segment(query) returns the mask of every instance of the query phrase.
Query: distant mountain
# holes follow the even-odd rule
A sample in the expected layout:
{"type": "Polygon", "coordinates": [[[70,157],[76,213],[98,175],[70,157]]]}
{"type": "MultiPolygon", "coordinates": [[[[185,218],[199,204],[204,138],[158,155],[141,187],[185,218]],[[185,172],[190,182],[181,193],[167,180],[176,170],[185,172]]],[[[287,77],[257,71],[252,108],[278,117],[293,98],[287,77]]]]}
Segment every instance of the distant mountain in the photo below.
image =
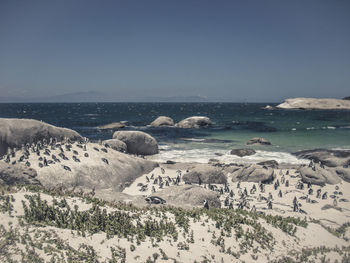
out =
{"type": "Polygon", "coordinates": [[[137,97],[125,99],[118,97],[118,96],[95,91],[89,91],[85,92],[80,92],[70,93],[52,96],[34,98],[14,97],[0,97],[0,103],[16,103],[14,102],[22,103],[45,102],[52,102],[50,103],[59,102],[61,103],[68,102],[124,102],[122,101],[131,102],[208,102],[207,98],[199,96],[192,96],[184,97],[186,96],[166,97],[147,97],[143,98],[137,97]]]}
{"type": "Polygon", "coordinates": [[[189,97],[183,96],[176,96],[172,97],[148,97],[140,99],[139,100],[143,102],[208,102],[208,99],[204,97],[198,96],[187,96],[189,97]]]}

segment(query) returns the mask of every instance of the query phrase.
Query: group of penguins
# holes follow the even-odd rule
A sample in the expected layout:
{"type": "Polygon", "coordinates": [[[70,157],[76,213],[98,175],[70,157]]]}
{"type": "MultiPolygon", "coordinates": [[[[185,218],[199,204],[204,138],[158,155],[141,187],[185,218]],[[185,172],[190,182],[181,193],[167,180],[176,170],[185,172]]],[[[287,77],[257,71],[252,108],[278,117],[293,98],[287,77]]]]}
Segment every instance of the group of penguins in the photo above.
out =
{"type": "MultiPolygon", "coordinates": [[[[79,148],[84,151],[83,157],[88,158],[89,156],[86,146],[88,144],[89,140],[86,138],[82,141],[76,143],[72,141],[68,138],[64,138],[62,141],[58,142],[56,138],[50,138],[49,142],[45,139],[44,139],[35,143],[28,144],[23,144],[19,150],[21,153],[20,157],[17,160],[16,155],[18,153],[16,148],[9,148],[6,156],[0,156],[0,160],[3,159],[6,163],[14,165],[17,163],[23,163],[30,168],[29,156],[33,154],[38,156],[38,166],[41,168],[57,163],[61,163],[61,161],[66,161],[70,159],[66,155],[67,152],[72,152],[72,160],[76,162],[80,162],[79,155],[78,151],[72,149],[74,144],[79,148]],[[57,156],[51,152],[58,149],[59,151],[58,156],[57,156]]],[[[109,148],[108,143],[101,148],[93,147],[94,150],[99,152],[100,151],[107,153],[109,151],[105,148],[109,148]]],[[[68,171],[72,170],[69,166],[62,164],[62,168],[68,171]]],[[[108,159],[104,158],[100,158],[104,163],[108,165],[109,163],[108,159]]],[[[102,143],[100,140],[99,143],[102,147],[102,143]]]]}
{"type": "MultiPolygon", "coordinates": [[[[271,191],[266,198],[261,194],[265,193],[265,184],[261,183],[262,182],[258,183],[258,187],[254,183],[252,187],[249,192],[245,186],[243,190],[241,188],[241,182],[238,182],[236,187],[238,190],[238,199],[234,199],[235,194],[232,189],[231,190],[227,184],[219,188],[215,185],[208,184],[208,189],[219,192],[221,196],[222,194],[229,193],[224,200],[224,206],[230,208],[234,208],[234,201],[238,201],[237,208],[242,209],[250,209],[251,212],[258,212],[254,204],[251,208],[249,201],[249,198],[253,198],[253,195],[258,191],[260,191],[256,201],[262,202],[266,202],[268,210],[273,208],[273,197],[271,191]]],[[[300,200],[306,200],[307,203],[317,203],[319,201],[313,200],[309,197],[313,195],[314,191],[311,183],[307,183],[305,187],[304,183],[302,181],[298,181],[296,185],[295,184],[296,189],[303,190],[307,186],[307,195],[299,197],[300,200]]],[[[282,189],[279,189],[282,184],[286,187],[290,186],[289,179],[288,181],[280,169],[280,179],[276,179],[273,184],[274,191],[278,191],[278,197],[283,197],[282,189]]],[[[333,199],[333,206],[337,206],[338,202],[350,202],[344,198],[339,198],[344,194],[339,190],[339,186],[335,186],[335,190],[331,196],[329,197],[333,199]]],[[[307,212],[301,208],[302,204],[298,200],[296,196],[295,196],[292,203],[293,212],[297,212],[307,214],[307,212]]],[[[328,194],[326,191],[322,193],[322,189],[320,187],[316,192],[316,198],[319,199],[325,200],[328,198],[328,194]]],[[[204,208],[209,209],[209,204],[208,200],[204,200],[203,204],[204,208]]],[[[289,171],[287,170],[285,175],[289,175],[289,171]]],[[[206,188],[206,185],[203,186],[206,188]]]]}
{"type": "MultiPolygon", "coordinates": [[[[153,173],[149,178],[146,174],[146,180],[147,184],[144,184],[140,183],[136,186],[140,187],[139,191],[144,192],[148,190],[148,187],[151,182],[153,184],[151,189],[152,193],[155,193],[156,191],[155,185],[158,185],[159,190],[160,189],[164,189],[164,186],[168,187],[171,185],[179,185],[181,181],[182,172],[181,170],[177,170],[177,175],[175,178],[171,178],[170,176],[163,177],[159,175],[160,176],[155,176],[153,173]]],[[[164,168],[161,168],[161,172],[163,176],[165,173],[165,172],[164,168]]]]}

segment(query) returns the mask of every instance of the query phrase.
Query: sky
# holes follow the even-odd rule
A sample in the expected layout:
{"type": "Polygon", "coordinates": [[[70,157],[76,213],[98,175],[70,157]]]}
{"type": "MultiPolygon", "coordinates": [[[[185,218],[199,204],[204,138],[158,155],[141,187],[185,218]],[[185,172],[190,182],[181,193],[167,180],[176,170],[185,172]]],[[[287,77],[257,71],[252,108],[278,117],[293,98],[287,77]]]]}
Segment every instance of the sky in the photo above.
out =
{"type": "Polygon", "coordinates": [[[350,95],[350,0],[244,0],[240,1],[202,0],[110,0],[41,0],[0,0],[0,97],[40,98],[72,93],[96,92],[112,101],[134,101],[151,98],[199,96],[211,101],[250,102],[278,102],[290,97],[330,97],[341,98],[350,95]]]}

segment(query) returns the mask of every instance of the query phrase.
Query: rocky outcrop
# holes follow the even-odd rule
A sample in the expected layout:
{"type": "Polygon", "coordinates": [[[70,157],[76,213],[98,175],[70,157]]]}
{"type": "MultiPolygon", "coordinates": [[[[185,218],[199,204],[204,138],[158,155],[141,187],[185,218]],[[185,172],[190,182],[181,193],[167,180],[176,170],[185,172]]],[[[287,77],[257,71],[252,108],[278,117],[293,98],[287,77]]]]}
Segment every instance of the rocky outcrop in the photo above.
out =
{"type": "Polygon", "coordinates": [[[176,127],[181,128],[201,128],[211,126],[212,124],[211,120],[207,117],[201,116],[194,116],[185,119],[176,124],[176,127]]]}
{"type": "Polygon", "coordinates": [[[199,186],[189,185],[181,185],[179,186],[172,186],[164,190],[158,192],[154,195],[160,197],[165,200],[167,205],[179,207],[189,208],[196,207],[203,207],[204,200],[207,200],[209,203],[209,208],[220,208],[220,200],[217,192],[212,191],[199,186]]]}
{"type": "MultiPolygon", "coordinates": [[[[91,189],[99,190],[110,189],[117,192],[121,192],[124,188],[128,186],[138,177],[153,170],[158,165],[157,163],[118,152],[95,143],[90,143],[86,144],[86,149],[79,144],[75,143],[66,148],[66,145],[62,146],[64,158],[62,156],[61,151],[58,147],[54,149],[48,147],[39,151],[40,156],[29,151],[30,155],[22,163],[28,162],[31,168],[35,170],[37,174],[35,177],[43,186],[53,188],[57,187],[91,189]]],[[[13,159],[11,156],[10,164],[14,161],[18,163],[22,152],[18,151],[13,159]]],[[[2,159],[0,163],[6,163],[2,159]]]]}
{"type": "Polygon", "coordinates": [[[13,165],[0,161],[0,184],[9,185],[9,186],[17,184],[20,185],[29,184],[40,185],[40,182],[36,179],[37,175],[37,172],[33,169],[28,167],[23,164],[15,164],[13,165]]]}
{"type": "Polygon", "coordinates": [[[140,131],[118,131],[113,134],[113,139],[117,139],[123,141],[127,146],[127,152],[132,154],[143,155],[150,155],[157,154],[158,152],[158,144],[155,138],[154,138],[148,134],[140,131]]]}
{"type": "Polygon", "coordinates": [[[271,145],[271,141],[270,143],[267,139],[263,138],[259,138],[255,137],[256,138],[253,138],[247,142],[247,145],[257,144],[264,145],[271,145]]]}
{"type": "Polygon", "coordinates": [[[273,168],[278,168],[279,165],[277,161],[275,160],[266,160],[268,161],[264,161],[257,163],[258,165],[265,166],[273,168]]]}
{"type": "Polygon", "coordinates": [[[273,181],[275,177],[274,170],[273,168],[269,168],[269,167],[252,164],[251,165],[247,165],[243,167],[242,167],[235,172],[234,173],[232,177],[232,181],[235,182],[241,181],[248,182],[257,182],[268,183],[273,181]]]}
{"type": "Polygon", "coordinates": [[[302,167],[298,169],[299,172],[304,183],[309,183],[318,185],[323,186],[326,184],[335,184],[340,183],[341,180],[334,170],[330,170],[323,168],[322,168],[317,164],[313,167],[315,168],[307,167],[302,167]]]}
{"type": "Polygon", "coordinates": [[[293,155],[297,156],[298,158],[311,160],[317,163],[321,162],[321,164],[322,164],[329,167],[336,167],[340,166],[349,165],[350,163],[350,151],[342,150],[335,150],[319,149],[316,149],[312,150],[306,150],[293,153],[293,155]]]}
{"type": "Polygon", "coordinates": [[[54,138],[59,141],[65,138],[72,140],[83,140],[82,136],[75,131],[65,128],[60,128],[40,121],[29,119],[10,119],[0,118],[0,156],[6,154],[9,148],[19,148],[23,145],[28,144],[35,143],[39,141],[45,140],[49,142],[50,138],[54,138]]]}
{"type": "Polygon", "coordinates": [[[127,146],[123,141],[116,139],[111,139],[101,142],[107,147],[109,147],[113,149],[114,150],[121,152],[127,152],[127,146]]]}
{"type": "Polygon", "coordinates": [[[257,152],[253,149],[249,149],[245,148],[247,149],[235,149],[231,150],[230,154],[232,155],[236,155],[240,157],[248,156],[253,155],[257,152]]]}
{"type": "Polygon", "coordinates": [[[336,167],[336,172],[339,177],[345,181],[350,183],[350,168],[348,167],[346,168],[342,167],[338,167],[337,169],[336,167]]]}
{"type": "Polygon", "coordinates": [[[172,118],[164,116],[159,116],[158,118],[153,121],[153,122],[149,125],[154,127],[167,126],[174,126],[174,122],[172,118]]]}
{"type": "Polygon", "coordinates": [[[303,109],[308,110],[312,109],[331,110],[339,110],[341,109],[350,110],[350,102],[349,100],[345,100],[329,98],[318,99],[316,98],[289,98],[291,99],[286,99],[283,103],[276,106],[277,108],[284,109],[303,109]]]}
{"type": "Polygon", "coordinates": [[[182,177],[182,178],[185,183],[206,184],[223,184],[227,182],[227,179],[221,168],[205,164],[201,164],[203,165],[197,165],[182,177]]]}
{"type": "Polygon", "coordinates": [[[126,124],[121,122],[115,122],[108,124],[99,126],[96,128],[101,129],[105,129],[116,130],[121,129],[126,127],[126,124]]]}

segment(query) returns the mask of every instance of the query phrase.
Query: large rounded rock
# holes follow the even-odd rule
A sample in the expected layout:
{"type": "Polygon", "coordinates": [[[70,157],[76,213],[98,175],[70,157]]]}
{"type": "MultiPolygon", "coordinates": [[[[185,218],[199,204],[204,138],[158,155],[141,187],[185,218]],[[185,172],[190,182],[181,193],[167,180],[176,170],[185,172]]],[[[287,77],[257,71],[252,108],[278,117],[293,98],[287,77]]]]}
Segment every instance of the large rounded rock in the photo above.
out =
{"type": "Polygon", "coordinates": [[[227,181],[227,179],[221,168],[212,166],[210,165],[205,164],[201,165],[196,166],[183,176],[183,179],[185,183],[192,183],[201,184],[199,183],[208,184],[225,184],[227,181]]]}
{"type": "Polygon", "coordinates": [[[233,174],[232,179],[233,182],[241,181],[248,182],[257,182],[268,183],[273,181],[275,177],[274,170],[273,168],[269,168],[269,167],[252,164],[243,167],[239,169],[233,174]]]}
{"type": "Polygon", "coordinates": [[[103,143],[104,145],[109,147],[117,151],[122,152],[127,152],[127,146],[123,141],[116,139],[110,139],[108,140],[104,140],[103,143]]]}
{"type": "Polygon", "coordinates": [[[330,167],[336,167],[350,164],[350,151],[344,150],[336,150],[320,149],[317,149],[313,150],[308,150],[300,151],[292,154],[299,158],[313,160],[313,161],[318,163],[320,162],[324,165],[330,167]]]}
{"type": "MultiPolygon", "coordinates": [[[[102,190],[107,189],[117,192],[121,192],[128,186],[134,182],[134,180],[144,174],[151,172],[158,164],[148,160],[129,155],[107,148],[96,143],[87,143],[85,148],[74,142],[68,152],[67,147],[62,147],[64,156],[62,155],[61,150],[57,147],[53,149],[49,147],[40,151],[40,156],[29,151],[28,159],[24,159],[37,174],[35,177],[43,186],[51,188],[61,187],[68,188],[76,188],[102,190]],[[49,156],[44,152],[50,150],[49,156]],[[48,161],[45,166],[44,158],[48,161]]],[[[17,151],[15,157],[11,157],[10,164],[14,161],[18,163],[21,156],[21,151],[17,151]]],[[[19,174],[21,170],[12,172],[12,174],[19,174]]],[[[7,165],[3,159],[0,163],[7,165]]],[[[15,164],[12,169],[15,169],[15,164]]]]}
{"type": "Polygon", "coordinates": [[[302,178],[302,182],[309,183],[323,186],[326,184],[336,184],[341,182],[340,178],[339,177],[334,170],[322,168],[317,164],[316,164],[314,170],[310,167],[305,166],[298,169],[299,172],[302,178]]]}
{"type": "Polygon", "coordinates": [[[249,149],[245,148],[247,149],[235,149],[231,150],[230,154],[232,155],[236,155],[240,157],[248,156],[253,155],[257,152],[253,149],[249,149]]]}
{"type": "Polygon", "coordinates": [[[213,191],[206,189],[202,187],[191,185],[183,185],[179,186],[172,186],[164,190],[158,192],[154,195],[160,197],[165,200],[167,205],[179,207],[189,208],[196,207],[203,207],[204,200],[207,200],[209,203],[209,208],[219,208],[221,205],[219,197],[217,193],[213,191]]]}
{"type": "Polygon", "coordinates": [[[340,177],[345,181],[350,183],[350,168],[338,167],[340,168],[336,168],[336,172],[339,177],[340,177]]]}
{"type": "Polygon", "coordinates": [[[211,126],[212,124],[211,120],[207,117],[201,116],[194,116],[185,119],[176,124],[177,127],[182,128],[199,128],[211,126]]]}
{"type": "Polygon", "coordinates": [[[9,165],[4,162],[0,161],[0,183],[2,184],[9,185],[13,185],[17,184],[21,185],[26,184],[31,184],[40,185],[40,182],[36,179],[37,175],[37,172],[33,169],[26,166],[22,164],[9,165]]]}
{"type": "Polygon", "coordinates": [[[154,138],[148,134],[140,131],[118,131],[113,134],[113,139],[117,139],[122,141],[127,145],[127,149],[128,153],[140,155],[150,155],[157,154],[158,152],[158,144],[155,138],[154,138]]]}
{"type": "Polygon", "coordinates": [[[160,116],[151,123],[150,126],[158,127],[161,126],[174,126],[174,122],[172,118],[164,116],[160,116]]]}
{"type": "Polygon", "coordinates": [[[66,138],[73,140],[83,140],[82,136],[75,131],[65,128],[60,128],[40,121],[29,119],[10,119],[0,118],[0,156],[7,153],[8,148],[20,148],[24,144],[30,143],[29,144],[44,140],[45,138],[48,142],[52,138],[59,140],[66,138]]]}
{"type": "Polygon", "coordinates": [[[253,138],[247,142],[247,145],[257,144],[264,145],[271,145],[271,141],[270,143],[267,139],[263,138],[259,138],[255,137],[257,138],[253,138]]]}

